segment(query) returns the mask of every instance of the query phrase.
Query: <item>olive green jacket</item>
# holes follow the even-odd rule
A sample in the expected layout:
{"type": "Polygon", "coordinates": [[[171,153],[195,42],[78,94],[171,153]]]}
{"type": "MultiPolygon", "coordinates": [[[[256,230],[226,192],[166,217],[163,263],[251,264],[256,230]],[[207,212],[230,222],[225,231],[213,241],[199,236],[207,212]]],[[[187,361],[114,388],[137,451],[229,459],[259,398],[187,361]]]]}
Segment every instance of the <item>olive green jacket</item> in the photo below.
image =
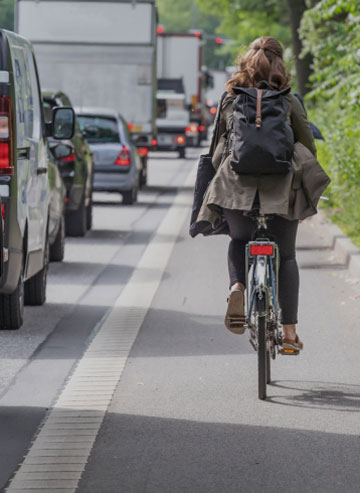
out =
{"type": "Polygon", "coordinates": [[[247,211],[251,210],[257,191],[259,195],[261,213],[280,215],[289,220],[303,219],[316,213],[319,199],[330,180],[316,159],[316,149],[305,111],[300,103],[292,93],[286,96],[289,105],[288,120],[294,132],[295,142],[291,171],[284,175],[264,175],[258,176],[240,175],[230,168],[230,157],[233,132],[233,115],[232,106],[235,96],[230,94],[226,95],[220,109],[220,124],[218,136],[212,161],[216,174],[207,191],[197,220],[210,222],[215,228],[221,219],[223,208],[247,211]]]}

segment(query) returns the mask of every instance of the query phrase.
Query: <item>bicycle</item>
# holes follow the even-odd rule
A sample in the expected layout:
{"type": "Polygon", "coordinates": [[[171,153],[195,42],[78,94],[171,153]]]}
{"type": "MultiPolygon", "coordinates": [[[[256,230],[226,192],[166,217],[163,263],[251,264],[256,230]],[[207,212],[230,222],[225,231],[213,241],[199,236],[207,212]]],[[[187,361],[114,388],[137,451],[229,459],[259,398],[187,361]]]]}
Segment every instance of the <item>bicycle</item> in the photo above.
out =
{"type": "Polygon", "coordinates": [[[258,210],[254,210],[246,214],[257,222],[257,228],[253,235],[252,240],[246,245],[246,323],[245,327],[249,329],[250,337],[250,342],[258,355],[258,399],[266,399],[266,390],[267,384],[271,383],[271,359],[275,360],[277,353],[288,355],[299,355],[299,350],[282,349],[282,334],[280,328],[280,308],[278,298],[278,276],[280,260],[279,247],[269,234],[267,228],[267,221],[271,219],[271,215],[260,214],[258,210]]]}

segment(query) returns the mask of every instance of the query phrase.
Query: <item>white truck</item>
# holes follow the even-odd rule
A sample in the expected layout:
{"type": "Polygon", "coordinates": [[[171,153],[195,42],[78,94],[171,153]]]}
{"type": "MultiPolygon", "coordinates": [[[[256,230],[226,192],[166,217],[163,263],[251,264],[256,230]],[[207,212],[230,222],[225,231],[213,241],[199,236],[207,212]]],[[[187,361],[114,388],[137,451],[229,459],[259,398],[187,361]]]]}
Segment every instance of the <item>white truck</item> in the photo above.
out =
{"type": "Polygon", "coordinates": [[[42,88],[61,90],[67,94],[74,106],[108,107],[118,112],[127,120],[137,145],[143,152],[150,149],[156,133],[156,32],[157,18],[155,0],[103,0],[99,1],[69,0],[16,0],[16,28],[19,33],[32,41],[35,50],[42,88]]]}
{"type": "Polygon", "coordinates": [[[164,32],[158,35],[157,42],[157,75],[158,79],[177,79],[182,78],[184,86],[187,107],[190,109],[190,120],[197,123],[200,132],[205,136],[206,132],[206,113],[204,79],[202,71],[202,46],[203,42],[200,33],[198,35],[190,33],[170,33],[164,32]]]}

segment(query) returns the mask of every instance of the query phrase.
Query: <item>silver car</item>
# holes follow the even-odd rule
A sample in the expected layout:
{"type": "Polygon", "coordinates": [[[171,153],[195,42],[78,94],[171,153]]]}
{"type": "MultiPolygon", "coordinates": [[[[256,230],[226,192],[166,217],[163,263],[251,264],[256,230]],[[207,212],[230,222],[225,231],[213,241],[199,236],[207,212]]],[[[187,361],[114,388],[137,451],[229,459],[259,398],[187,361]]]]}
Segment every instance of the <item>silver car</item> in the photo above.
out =
{"type": "Polygon", "coordinates": [[[95,165],[93,190],[97,191],[116,192],[121,193],[124,204],[133,204],[137,199],[137,195],[140,181],[141,167],[141,160],[136,148],[131,139],[127,124],[123,117],[111,109],[93,108],[82,108],[76,110],[80,129],[84,132],[93,155],[95,165]]]}

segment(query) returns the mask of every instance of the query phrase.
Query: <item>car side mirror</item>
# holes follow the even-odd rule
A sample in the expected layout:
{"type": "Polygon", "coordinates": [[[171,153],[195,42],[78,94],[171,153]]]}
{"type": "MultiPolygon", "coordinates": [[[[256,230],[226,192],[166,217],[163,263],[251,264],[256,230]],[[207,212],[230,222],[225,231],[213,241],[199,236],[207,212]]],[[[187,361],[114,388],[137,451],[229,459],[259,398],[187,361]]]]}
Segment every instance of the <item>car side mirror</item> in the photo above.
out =
{"type": "Polygon", "coordinates": [[[73,149],[71,146],[61,143],[59,143],[51,149],[51,151],[56,159],[59,160],[68,157],[73,154],[73,149]]]}
{"type": "Polygon", "coordinates": [[[70,107],[57,107],[53,109],[52,128],[52,135],[54,139],[61,140],[70,139],[73,137],[75,128],[75,115],[74,110],[70,107]]]}

